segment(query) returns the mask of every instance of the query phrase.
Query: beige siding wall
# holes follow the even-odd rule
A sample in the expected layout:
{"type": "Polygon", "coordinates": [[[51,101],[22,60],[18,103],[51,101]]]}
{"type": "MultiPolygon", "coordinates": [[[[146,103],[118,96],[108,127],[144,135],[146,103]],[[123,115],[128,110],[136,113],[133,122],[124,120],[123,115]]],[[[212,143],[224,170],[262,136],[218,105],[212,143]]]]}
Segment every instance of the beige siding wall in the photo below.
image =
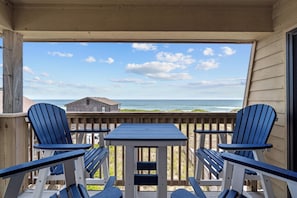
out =
{"type": "MultiPolygon", "coordinates": [[[[273,12],[273,22],[274,32],[269,36],[259,40],[256,47],[256,52],[252,71],[250,88],[249,86],[248,104],[261,103],[266,103],[272,105],[276,110],[278,119],[274,127],[271,135],[268,141],[273,144],[273,149],[265,155],[267,162],[286,168],[287,166],[287,141],[286,118],[286,32],[287,32],[297,27],[297,0],[280,0],[274,5],[273,12]]],[[[286,193],[285,185],[273,182],[276,195],[276,197],[284,197],[284,193],[286,193]]]]}

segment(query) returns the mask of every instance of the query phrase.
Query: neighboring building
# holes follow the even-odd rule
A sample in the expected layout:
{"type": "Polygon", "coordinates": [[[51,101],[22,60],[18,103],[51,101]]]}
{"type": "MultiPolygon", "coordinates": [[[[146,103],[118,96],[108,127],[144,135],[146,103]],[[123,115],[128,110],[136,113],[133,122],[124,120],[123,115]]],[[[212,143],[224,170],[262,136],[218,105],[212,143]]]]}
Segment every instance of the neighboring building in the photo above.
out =
{"type": "Polygon", "coordinates": [[[86,97],[67,104],[65,105],[66,107],[66,111],[70,111],[87,112],[115,112],[119,111],[119,106],[120,104],[118,102],[111,100],[107,98],[99,97],[86,97]]]}

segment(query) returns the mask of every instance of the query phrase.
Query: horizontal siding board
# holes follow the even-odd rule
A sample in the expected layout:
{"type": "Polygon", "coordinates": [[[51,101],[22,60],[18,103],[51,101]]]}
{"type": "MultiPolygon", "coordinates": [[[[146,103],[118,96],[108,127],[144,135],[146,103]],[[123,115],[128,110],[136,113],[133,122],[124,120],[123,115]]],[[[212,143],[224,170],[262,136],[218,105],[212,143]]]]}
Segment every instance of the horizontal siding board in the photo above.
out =
{"type": "MultiPolygon", "coordinates": [[[[280,128],[279,129],[279,130],[284,130],[284,127],[286,123],[287,122],[285,113],[281,113],[277,112],[277,119],[278,119],[275,124],[277,126],[282,127],[280,128]]],[[[284,131],[283,131],[282,132],[286,132],[284,131]]],[[[278,131],[280,132],[282,131],[278,131]]]]}
{"type": "Polygon", "coordinates": [[[285,87],[284,82],[284,78],[282,77],[273,77],[275,78],[271,78],[267,79],[263,78],[265,80],[260,80],[254,81],[251,83],[251,87],[250,89],[251,91],[266,90],[280,89],[284,89],[285,87]]]}
{"type": "MultiPolygon", "coordinates": [[[[280,100],[282,101],[275,101],[255,100],[256,101],[250,100],[250,103],[248,104],[251,104],[264,103],[274,107],[276,111],[278,120],[277,120],[275,124],[277,124],[279,121],[279,116],[283,114],[285,114],[286,110],[285,104],[284,101],[280,100]]],[[[284,122],[280,123],[283,125],[284,125],[284,122]]]]}
{"type": "Polygon", "coordinates": [[[257,48],[257,52],[255,58],[256,61],[272,55],[277,53],[282,52],[282,40],[276,40],[276,41],[271,43],[264,48],[258,49],[257,48]]]}
{"type": "Polygon", "coordinates": [[[283,152],[278,150],[274,148],[274,149],[269,150],[266,154],[265,152],[265,158],[267,162],[268,160],[268,162],[277,166],[283,167],[283,168],[287,167],[286,158],[286,154],[285,156],[283,152]]]}
{"type": "Polygon", "coordinates": [[[274,138],[275,138],[276,142],[278,140],[282,140],[286,139],[286,134],[285,134],[279,130],[283,130],[284,128],[280,126],[276,126],[276,124],[273,128],[273,129],[270,136],[274,138]]]}
{"type": "MultiPolygon", "coordinates": [[[[268,57],[261,59],[257,61],[255,61],[254,66],[254,71],[260,70],[264,68],[267,68],[274,67],[274,70],[276,66],[282,67],[280,68],[284,71],[286,70],[283,67],[285,63],[285,58],[283,54],[283,52],[278,52],[280,53],[273,54],[268,57]]],[[[278,73],[277,71],[273,72],[278,75],[278,73]]],[[[283,74],[285,73],[283,72],[282,72],[283,74]]]]}
{"type": "Polygon", "coordinates": [[[272,43],[277,42],[275,41],[281,40],[283,36],[283,32],[279,32],[281,31],[277,32],[273,32],[273,34],[271,34],[260,40],[262,42],[258,42],[257,45],[257,50],[261,50],[261,49],[266,47],[272,43]]]}
{"type": "Polygon", "coordinates": [[[269,90],[253,91],[250,92],[250,98],[251,100],[255,100],[262,101],[260,100],[271,101],[283,101],[284,99],[284,90],[282,89],[278,89],[274,90],[269,90]]]}
{"type": "Polygon", "coordinates": [[[280,137],[276,137],[272,135],[269,138],[268,142],[272,144],[273,144],[274,150],[276,150],[280,152],[284,152],[286,148],[285,142],[284,139],[278,138],[280,137]]]}
{"type": "Polygon", "coordinates": [[[287,184],[284,182],[277,180],[276,180],[272,178],[273,190],[275,197],[284,197],[284,193],[282,192],[287,191],[287,184]]]}
{"type": "Polygon", "coordinates": [[[282,65],[275,65],[277,66],[272,66],[264,69],[258,70],[258,71],[254,73],[253,80],[253,81],[257,81],[270,79],[277,78],[282,78],[284,84],[286,84],[286,72],[283,67],[280,66],[282,65]]]}

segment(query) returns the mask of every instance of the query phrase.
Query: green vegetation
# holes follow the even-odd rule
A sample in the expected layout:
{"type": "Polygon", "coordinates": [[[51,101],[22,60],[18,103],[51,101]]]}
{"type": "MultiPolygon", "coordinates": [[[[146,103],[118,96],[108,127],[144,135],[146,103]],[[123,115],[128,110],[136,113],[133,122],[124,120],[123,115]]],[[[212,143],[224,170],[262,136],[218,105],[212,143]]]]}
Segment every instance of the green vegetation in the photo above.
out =
{"type": "MultiPolygon", "coordinates": [[[[149,110],[135,109],[121,109],[120,112],[134,112],[132,113],[139,112],[186,112],[180,109],[175,109],[166,111],[156,110],[158,109],[153,110],[149,110]]],[[[208,112],[208,111],[201,109],[195,109],[191,111],[189,112],[208,112]]]]}
{"type": "Polygon", "coordinates": [[[208,112],[208,111],[201,109],[195,109],[190,112],[208,112]]]}
{"type": "Polygon", "coordinates": [[[160,112],[160,110],[148,110],[134,109],[121,109],[120,112],[160,112]]]}
{"type": "Polygon", "coordinates": [[[233,109],[229,112],[234,112],[235,113],[239,111],[241,109],[239,108],[235,109],[233,109]]]}

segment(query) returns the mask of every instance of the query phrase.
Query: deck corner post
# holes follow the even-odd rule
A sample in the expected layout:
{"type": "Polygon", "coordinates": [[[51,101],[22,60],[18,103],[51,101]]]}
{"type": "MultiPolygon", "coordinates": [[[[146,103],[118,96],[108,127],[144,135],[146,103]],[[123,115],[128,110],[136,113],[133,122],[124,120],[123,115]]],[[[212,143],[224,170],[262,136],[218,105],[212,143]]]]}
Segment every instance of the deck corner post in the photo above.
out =
{"type": "Polygon", "coordinates": [[[3,113],[18,113],[23,111],[23,36],[19,33],[8,30],[4,30],[3,33],[3,113]]]}

